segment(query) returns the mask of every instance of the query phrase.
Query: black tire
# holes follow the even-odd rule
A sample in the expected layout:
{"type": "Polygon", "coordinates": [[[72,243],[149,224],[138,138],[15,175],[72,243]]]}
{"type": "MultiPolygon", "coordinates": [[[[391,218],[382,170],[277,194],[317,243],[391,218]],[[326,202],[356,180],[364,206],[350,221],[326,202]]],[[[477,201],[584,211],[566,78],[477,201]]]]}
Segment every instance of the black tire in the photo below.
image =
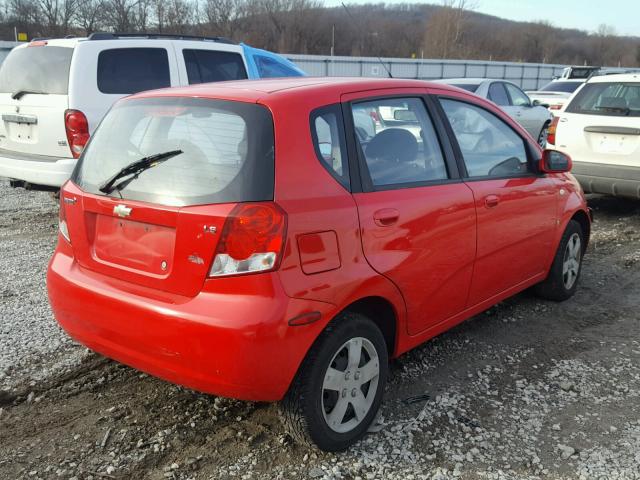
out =
{"type": "MultiPolygon", "coordinates": [[[[345,450],[365,435],[370,425],[375,418],[381,404],[388,371],[388,354],[385,340],[380,330],[373,322],[363,315],[355,313],[345,313],[336,318],[321,334],[311,348],[301,366],[287,394],[280,405],[281,417],[287,431],[297,442],[310,446],[315,445],[322,450],[331,452],[345,450]],[[323,382],[328,368],[337,355],[344,353],[345,343],[359,337],[366,338],[375,349],[378,357],[379,371],[375,395],[368,411],[361,421],[349,431],[342,433],[333,430],[327,422],[323,405],[323,395],[332,393],[323,391],[323,382]]],[[[354,419],[356,417],[353,404],[349,404],[354,419]]],[[[370,388],[373,382],[362,386],[361,389],[370,388]]],[[[348,409],[342,419],[348,418],[350,413],[348,409]]]]}
{"type": "Polygon", "coordinates": [[[547,135],[550,124],[551,123],[547,122],[543,126],[541,130],[538,135],[537,142],[540,147],[544,149],[546,146],[547,140],[547,135]]]}
{"type": "Polygon", "coordinates": [[[584,252],[585,240],[584,233],[579,223],[574,220],[570,220],[561,239],[550,270],[546,279],[535,287],[535,293],[542,298],[555,301],[563,301],[568,299],[573,296],[577,288],[582,265],[582,260],[584,252]],[[575,234],[580,239],[579,257],[576,276],[574,281],[568,286],[563,268],[566,259],[568,244],[575,234]]]}

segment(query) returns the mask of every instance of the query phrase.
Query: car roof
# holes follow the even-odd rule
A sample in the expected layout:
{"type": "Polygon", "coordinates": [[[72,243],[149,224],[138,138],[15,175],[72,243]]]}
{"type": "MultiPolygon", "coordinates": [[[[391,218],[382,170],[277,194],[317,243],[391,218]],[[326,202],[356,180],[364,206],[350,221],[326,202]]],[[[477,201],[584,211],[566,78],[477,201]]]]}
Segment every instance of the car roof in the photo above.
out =
{"type": "MultiPolygon", "coordinates": [[[[471,78],[463,77],[461,78],[447,78],[438,80],[434,80],[435,83],[444,84],[449,84],[453,83],[462,84],[480,84],[486,81],[494,81],[493,79],[481,78],[471,78]]],[[[502,81],[504,80],[499,80],[502,81]]]]}
{"type": "Polygon", "coordinates": [[[248,102],[256,102],[270,100],[276,100],[280,98],[303,97],[308,96],[312,90],[313,95],[338,98],[343,94],[353,92],[383,89],[404,88],[421,88],[436,87],[440,89],[450,89],[445,85],[419,80],[406,79],[347,77],[289,77],[276,79],[242,80],[202,84],[143,92],[127,98],[132,98],[172,96],[215,98],[248,102]]]}
{"type": "Polygon", "coordinates": [[[591,77],[588,81],[588,83],[599,83],[622,82],[640,82],[640,72],[636,73],[630,73],[612,74],[602,75],[591,77]]]}

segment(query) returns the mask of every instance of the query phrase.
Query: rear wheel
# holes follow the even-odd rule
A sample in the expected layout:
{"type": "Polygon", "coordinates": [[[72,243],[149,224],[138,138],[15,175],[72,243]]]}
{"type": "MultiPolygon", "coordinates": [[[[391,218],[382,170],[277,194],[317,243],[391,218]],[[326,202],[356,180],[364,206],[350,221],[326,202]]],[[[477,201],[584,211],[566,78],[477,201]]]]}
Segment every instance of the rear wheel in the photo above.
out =
{"type": "Polygon", "coordinates": [[[320,336],[309,352],[281,405],[282,418],[287,430],[297,441],[310,445],[314,444],[324,451],[338,451],[346,449],[364,435],[376,415],[381,403],[388,367],[388,355],[385,340],[379,329],[371,320],[360,314],[346,313],[337,318],[320,336]]]}
{"type": "Polygon", "coordinates": [[[563,301],[574,295],[578,282],[581,269],[584,246],[584,234],[580,225],[577,221],[571,220],[568,224],[560,243],[547,279],[535,287],[536,293],[543,298],[558,301],[563,301]]]}
{"type": "Polygon", "coordinates": [[[547,140],[548,135],[549,123],[545,123],[545,124],[541,130],[538,137],[538,144],[539,144],[541,148],[545,149],[546,148],[547,140]]]}

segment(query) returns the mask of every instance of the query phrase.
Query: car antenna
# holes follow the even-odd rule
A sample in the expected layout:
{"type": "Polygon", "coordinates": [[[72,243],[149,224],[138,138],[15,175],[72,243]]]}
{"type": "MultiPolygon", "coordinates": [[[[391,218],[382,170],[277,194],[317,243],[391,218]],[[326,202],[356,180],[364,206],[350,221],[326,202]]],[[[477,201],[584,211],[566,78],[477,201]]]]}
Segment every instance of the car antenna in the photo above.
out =
{"type": "MultiPolygon", "coordinates": [[[[341,2],[341,4],[347,13],[351,20],[352,20],[354,25],[357,25],[357,29],[360,30],[360,34],[364,39],[364,33],[361,28],[359,24],[355,19],[351,13],[349,9],[345,4],[344,2],[341,2]]],[[[387,73],[389,78],[393,78],[393,77],[390,70],[389,69],[378,55],[376,55],[376,57],[387,73]]]]}

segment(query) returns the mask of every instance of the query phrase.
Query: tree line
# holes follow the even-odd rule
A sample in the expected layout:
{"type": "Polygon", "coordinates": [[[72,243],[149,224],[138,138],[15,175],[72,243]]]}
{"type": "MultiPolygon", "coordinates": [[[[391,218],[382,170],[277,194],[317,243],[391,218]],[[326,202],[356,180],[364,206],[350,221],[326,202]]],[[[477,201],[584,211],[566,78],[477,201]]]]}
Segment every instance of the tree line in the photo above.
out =
{"type": "Polygon", "coordinates": [[[425,58],[469,59],[640,67],[640,38],[616,36],[612,27],[603,25],[595,32],[558,28],[547,22],[517,22],[477,13],[471,0],[443,0],[438,4],[349,4],[345,7],[325,7],[322,0],[0,0],[0,36],[6,40],[13,40],[15,31],[27,33],[29,39],[40,37],[84,36],[97,31],[163,33],[214,36],[221,36],[257,47],[285,53],[328,54],[333,50],[335,55],[425,58]]]}

